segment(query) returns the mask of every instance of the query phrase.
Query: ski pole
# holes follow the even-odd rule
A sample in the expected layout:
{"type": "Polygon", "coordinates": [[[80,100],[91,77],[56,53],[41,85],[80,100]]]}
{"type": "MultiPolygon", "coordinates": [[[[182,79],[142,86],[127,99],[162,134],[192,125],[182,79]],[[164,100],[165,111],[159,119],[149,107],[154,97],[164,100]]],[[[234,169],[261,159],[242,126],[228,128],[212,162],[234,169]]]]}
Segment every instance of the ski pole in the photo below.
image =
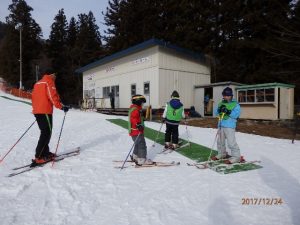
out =
{"type": "Polygon", "coordinates": [[[210,160],[214,146],[216,142],[218,136],[221,130],[221,123],[225,114],[223,112],[220,117],[219,115],[218,126],[218,128],[213,144],[211,148],[209,156],[207,161],[211,161],[210,160]]]}
{"type": "MultiPolygon", "coordinates": [[[[55,154],[56,156],[58,148],[60,141],[61,136],[64,124],[66,115],[68,113],[65,112],[62,124],[59,136],[56,148],[54,155],[55,154]]],[[[53,167],[55,160],[53,160],[51,167],[53,167]]]]}
{"type": "Polygon", "coordinates": [[[0,158],[0,163],[5,159],[3,158],[7,158],[6,157],[12,150],[23,137],[29,130],[34,124],[36,121],[36,119],[30,126],[22,135],[17,141],[9,150],[4,156],[1,160],[0,158]]]}
{"type": "Polygon", "coordinates": [[[152,147],[155,147],[155,145],[159,136],[161,130],[164,123],[162,121],[161,124],[160,128],[157,132],[156,138],[155,139],[152,145],[152,147]]]}
{"type": "Polygon", "coordinates": [[[126,162],[128,158],[136,143],[139,138],[141,133],[139,133],[131,148],[126,157],[124,161],[120,170],[122,170],[123,169],[126,162]]]}
{"type": "Polygon", "coordinates": [[[189,141],[190,137],[189,139],[189,134],[187,126],[187,123],[185,119],[186,130],[187,136],[187,138],[188,144],[191,149],[190,139],[189,141]]]}

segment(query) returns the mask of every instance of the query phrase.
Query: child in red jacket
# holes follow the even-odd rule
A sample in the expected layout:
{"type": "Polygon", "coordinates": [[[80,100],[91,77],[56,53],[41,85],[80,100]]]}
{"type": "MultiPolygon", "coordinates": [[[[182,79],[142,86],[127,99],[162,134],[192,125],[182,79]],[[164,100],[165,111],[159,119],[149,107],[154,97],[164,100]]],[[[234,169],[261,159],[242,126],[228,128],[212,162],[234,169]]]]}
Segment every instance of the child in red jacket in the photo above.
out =
{"type": "Polygon", "coordinates": [[[136,164],[140,166],[144,164],[151,164],[150,160],[146,160],[147,156],[147,148],[144,136],[144,124],[142,112],[142,106],[146,101],[145,97],[141,95],[136,95],[132,96],[132,105],[130,106],[129,113],[129,119],[128,123],[129,127],[129,134],[134,142],[134,147],[133,154],[131,158],[136,164]]]}

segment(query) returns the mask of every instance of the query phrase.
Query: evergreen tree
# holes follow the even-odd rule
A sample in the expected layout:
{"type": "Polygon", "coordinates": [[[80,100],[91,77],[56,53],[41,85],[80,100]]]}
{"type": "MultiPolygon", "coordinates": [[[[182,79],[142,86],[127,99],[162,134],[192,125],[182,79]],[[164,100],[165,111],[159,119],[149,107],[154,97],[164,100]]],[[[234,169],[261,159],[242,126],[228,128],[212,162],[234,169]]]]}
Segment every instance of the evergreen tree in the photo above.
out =
{"type": "Polygon", "coordinates": [[[164,24],[162,21],[164,18],[160,11],[163,7],[164,1],[152,0],[140,0],[142,1],[134,0],[109,0],[109,6],[104,16],[105,21],[105,25],[108,27],[104,39],[106,41],[106,45],[110,54],[117,51],[124,49],[154,37],[160,39],[164,38],[164,24]]]}
{"type": "Polygon", "coordinates": [[[77,52],[76,55],[78,56],[77,60],[77,64],[81,66],[85,65],[98,59],[104,56],[104,52],[101,40],[100,31],[99,33],[99,28],[96,24],[96,21],[94,16],[92,12],[89,12],[88,15],[84,14],[79,14],[78,17],[78,32],[75,47],[77,52]]]}
{"type": "Polygon", "coordinates": [[[6,28],[6,24],[1,22],[0,20],[0,41],[4,38],[6,31],[5,32],[6,28]]]}
{"type": "Polygon", "coordinates": [[[60,94],[63,101],[66,102],[66,96],[69,90],[69,82],[67,74],[69,71],[69,65],[68,56],[67,49],[68,51],[67,42],[67,38],[68,32],[67,34],[68,24],[64,13],[64,9],[61,9],[55,17],[54,22],[51,26],[51,30],[48,42],[47,41],[48,56],[52,62],[52,67],[56,70],[57,74],[57,88],[60,94]]]}
{"type": "Polygon", "coordinates": [[[13,85],[18,86],[19,82],[20,69],[18,60],[20,59],[19,49],[20,37],[18,28],[22,30],[22,76],[23,86],[28,89],[32,88],[32,86],[35,80],[34,61],[40,57],[41,45],[40,36],[41,38],[41,29],[39,26],[31,16],[31,12],[33,9],[23,0],[12,0],[12,4],[8,8],[10,12],[9,16],[6,19],[7,26],[6,35],[3,40],[2,47],[0,55],[0,66],[1,70],[0,72],[7,81],[13,85]]]}

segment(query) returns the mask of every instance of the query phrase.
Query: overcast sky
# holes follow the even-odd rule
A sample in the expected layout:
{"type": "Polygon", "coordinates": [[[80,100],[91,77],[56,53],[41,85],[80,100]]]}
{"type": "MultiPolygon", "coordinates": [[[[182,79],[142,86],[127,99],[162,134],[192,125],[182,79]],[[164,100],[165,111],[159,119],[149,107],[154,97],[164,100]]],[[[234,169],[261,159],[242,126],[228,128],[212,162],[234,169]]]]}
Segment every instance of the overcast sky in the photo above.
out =
{"type": "MultiPolygon", "coordinates": [[[[96,22],[99,28],[101,35],[104,35],[105,25],[103,25],[104,21],[101,11],[106,12],[106,8],[108,5],[108,0],[26,0],[27,4],[33,8],[33,10],[31,13],[33,19],[39,24],[43,32],[43,36],[46,40],[49,36],[51,28],[51,26],[54,21],[54,17],[57,15],[59,10],[63,8],[68,22],[73,15],[77,21],[77,15],[81,13],[86,13],[86,14],[90,11],[92,11],[96,20],[96,22]]],[[[0,0],[0,21],[5,22],[5,18],[9,15],[8,7],[12,2],[12,0],[0,0]]]]}

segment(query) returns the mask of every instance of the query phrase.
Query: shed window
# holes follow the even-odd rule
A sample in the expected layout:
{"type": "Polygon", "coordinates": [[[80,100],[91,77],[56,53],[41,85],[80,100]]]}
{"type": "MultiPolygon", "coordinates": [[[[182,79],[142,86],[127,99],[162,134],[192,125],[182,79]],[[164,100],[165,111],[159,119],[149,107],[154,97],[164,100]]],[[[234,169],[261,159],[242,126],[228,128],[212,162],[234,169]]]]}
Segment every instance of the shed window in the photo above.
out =
{"type": "Polygon", "coordinates": [[[271,89],[265,89],[265,96],[266,102],[274,102],[275,100],[275,89],[273,88],[269,88],[271,89]]]}
{"type": "Polygon", "coordinates": [[[150,93],[150,82],[145,82],[144,85],[144,93],[145,95],[149,95],[150,93]]]}
{"type": "Polygon", "coordinates": [[[260,88],[258,89],[242,90],[238,90],[238,101],[241,103],[271,103],[275,101],[275,89],[273,88],[263,89],[265,88],[260,88]]]}
{"type": "Polygon", "coordinates": [[[255,95],[255,91],[253,90],[247,90],[247,102],[254,102],[255,101],[255,97],[254,99],[255,95]]]}
{"type": "Polygon", "coordinates": [[[257,89],[256,92],[256,102],[264,102],[265,100],[264,99],[265,93],[265,89],[257,89]]]}
{"type": "Polygon", "coordinates": [[[108,87],[103,87],[103,98],[109,98],[110,89],[109,85],[108,87]]]}

